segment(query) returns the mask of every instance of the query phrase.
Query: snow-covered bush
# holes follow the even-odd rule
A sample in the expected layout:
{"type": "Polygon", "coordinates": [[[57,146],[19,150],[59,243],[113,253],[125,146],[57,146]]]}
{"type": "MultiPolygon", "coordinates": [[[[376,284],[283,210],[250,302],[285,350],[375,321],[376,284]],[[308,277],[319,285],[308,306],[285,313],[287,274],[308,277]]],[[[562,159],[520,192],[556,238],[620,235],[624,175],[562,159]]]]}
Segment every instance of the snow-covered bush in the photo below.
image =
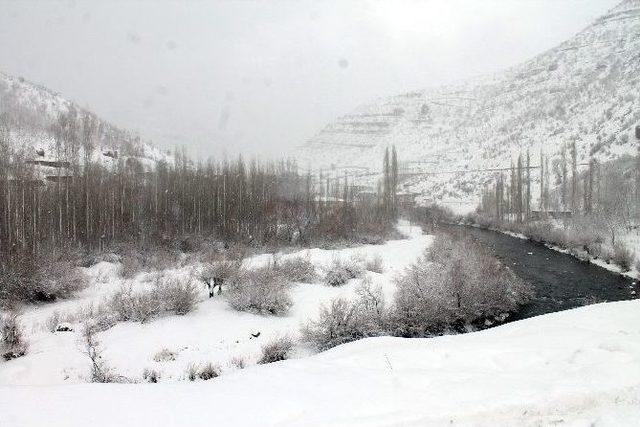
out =
{"type": "Polygon", "coordinates": [[[114,311],[108,299],[105,303],[97,304],[92,303],[79,307],[75,313],[67,313],[63,316],[60,317],[60,319],[68,322],[79,321],[90,324],[95,333],[106,331],[112,327],[120,321],[118,313],[114,311]]]}
{"type": "Polygon", "coordinates": [[[135,291],[130,287],[124,287],[117,291],[109,300],[107,304],[110,311],[116,314],[116,321],[133,321],[145,323],[164,312],[171,312],[177,315],[183,315],[191,311],[196,307],[198,300],[198,290],[192,279],[184,279],[176,277],[161,276],[157,277],[152,288],[135,291]]]}
{"type": "Polygon", "coordinates": [[[620,266],[622,270],[626,272],[630,270],[633,264],[634,257],[632,252],[621,242],[617,242],[614,246],[612,260],[616,265],[620,266]]]}
{"type": "Polygon", "coordinates": [[[340,286],[345,284],[352,278],[348,272],[341,268],[330,269],[326,271],[324,281],[327,285],[332,286],[340,286]]]}
{"type": "Polygon", "coordinates": [[[187,369],[186,376],[189,381],[194,381],[197,379],[205,380],[209,380],[218,377],[220,374],[220,369],[216,366],[211,363],[204,364],[206,365],[201,366],[194,364],[190,364],[187,369]]]}
{"type": "Polygon", "coordinates": [[[220,374],[220,369],[216,366],[210,363],[208,363],[198,369],[198,378],[202,380],[209,380],[218,377],[220,374]]]}
{"type": "Polygon", "coordinates": [[[366,281],[356,290],[358,297],[354,302],[341,298],[336,298],[328,305],[323,305],[320,310],[319,317],[302,328],[302,335],[305,340],[321,351],[349,342],[368,337],[383,335],[387,333],[386,324],[386,311],[383,297],[380,289],[372,289],[370,282],[366,281]]]}
{"type": "Polygon", "coordinates": [[[55,332],[58,326],[61,322],[61,318],[62,316],[58,310],[56,310],[46,319],[45,324],[46,329],[50,332],[55,332]]]}
{"type": "Polygon", "coordinates": [[[81,270],[73,265],[69,260],[45,260],[36,271],[35,280],[35,288],[33,289],[35,300],[42,301],[53,301],[60,298],[66,298],[83,289],[88,285],[88,278],[81,270]]]}
{"type": "Polygon", "coordinates": [[[232,366],[238,369],[244,369],[246,365],[246,362],[244,357],[240,356],[235,356],[231,358],[230,362],[231,366],[232,366]]]}
{"type": "Polygon", "coordinates": [[[135,321],[144,323],[161,313],[163,305],[161,300],[156,292],[149,291],[135,292],[129,287],[123,287],[114,294],[111,298],[109,304],[111,308],[117,315],[119,321],[135,321]]]}
{"type": "Polygon", "coordinates": [[[317,279],[315,265],[308,259],[300,257],[296,257],[294,258],[289,258],[281,261],[276,264],[276,269],[288,279],[293,282],[312,283],[317,279]]]}
{"type": "Polygon", "coordinates": [[[360,277],[364,273],[364,269],[360,260],[353,258],[346,260],[342,260],[338,258],[334,258],[331,264],[325,268],[325,275],[324,282],[331,286],[339,286],[343,285],[352,279],[360,277]]]}
{"type": "Polygon", "coordinates": [[[19,315],[13,311],[0,316],[0,348],[2,356],[5,360],[10,360],[25,355],[27,350],[27,343],[24,337],[22,328],[19,321],[19,315]]]}
{"type": "Polygon", "coordinates": [[[397,289],[394,306],[391,316],[391,327],[394,334],[407,337],[439,334],[450,330],[459,331],[475,327],[482,327],[485,321],[492,322],[503,320],[510,313],[515,311],[532,296],[531,287],[526,284],[481,246],[469,239],[454,241],[441,235],[428,250],[424,258],[408,268],[397,280],[397,289]]]}
{"type": "Polygon", "coordinates": [[[176,353],[171,351],[166,348],[164,348],[158,352],[154,355],[153,360],[156,362],[164,362],[175,361],[176,359],[176,353]]]}
{"type": "Polygon", "coordinates": [[[120,244],[113,248],[114,253],[119,257],[121,265],[120,274],[123,278],[132,278],[144,271],[163,270],[175,266],[179,262],[180,254],[179,252],[163,246],[157,246],[144,248],[137,245],[129,244],[120,244]]]}
{"type": "Polygon", "coordinates": [[[371,258],[367,259],[367,260],[365,264],[365,269],[368,271],[378,273],[383,273],[384,269],[382,258],[378,255],[376,255],[371,258]]]}
{"type": "Polygon", "coordinates": [[[194,381],[198,378],[198,374],[199,366],[195,364],[191,364],[187,367],[186,372],[186,378],[190,381],[194,381]]]}
{"type": "Polygon", "coordinates": [[[36,258],[27,258],[5,265],[0,265],[0,305],[12,306],[19,302],[38,302],[53,301],[57,299],[70,297],[76,292],[86,287],[88,283],[86,275],[70,261],[53,255],[49,255],[36,258]]]}
{"type": "Polygon", "coordinates": [[[186,279],[175,277],[160,277],[156,283],[155,290],[162,303],[164,310],[173,312],[174,314],[183,315],[188,313],[195,309],[198,301],[198,290],[192,278],[186,279]]]}
{"type": "Polygon", "coordinates": [[[328,306],[324,305],[320,308],[319,316],[317,320],[309,322],[302,330],[302,334],[305,340],[309,342],[320,351],[323,351],[341,344],[366,337],[366,335],[361,327],[356,305],[342,298],[335,298],[328,306]]]}
{"type": "Polygon", "coordinates": [[[253,270],[242,271],[229,285],[229,289],[226,293],[226,297],[230,306],[239,311],[247,311],[262,314],[269,314],[278,315],[286,313],[292,305],[292,301],[289,295],[289,283],[287,279],[275,269],[271,265],[253,270]]]}
{"type": "Polygon", "coordinates": [[[293,345],[291,338],[287,336],[279,337],[274,339],[262,347],[262,353],[261,357],[258,361],[258,364],[266,364],[286,360],[293,345]]]}
{"type": "Polygon", "coordinates": [[[161,376],[160,372],[154,369],[146,368],[145,368],[142,375],[143,380],[150,383],[158,383],[161,377],[161,376]]]}

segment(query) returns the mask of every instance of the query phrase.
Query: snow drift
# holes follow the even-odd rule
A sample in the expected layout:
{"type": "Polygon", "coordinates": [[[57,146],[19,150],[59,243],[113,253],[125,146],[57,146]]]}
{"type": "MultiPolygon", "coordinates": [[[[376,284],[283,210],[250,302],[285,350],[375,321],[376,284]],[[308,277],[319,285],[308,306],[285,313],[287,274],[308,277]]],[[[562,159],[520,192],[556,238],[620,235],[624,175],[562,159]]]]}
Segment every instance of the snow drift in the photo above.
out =
{"type": "Polygon", "coordinates": [[[527,425],[634,425],[640,415],[640,300],[596,305],[534,318],[475,333],[428,339],[372,338],[344,345],[313,357],[286,361],[233,372],[207,382],[163,384],[102,385],[98,384],[47,386],[0,387],[0,426],[136,426],[223,425],[246,426],[324,426],[527,425]]]}

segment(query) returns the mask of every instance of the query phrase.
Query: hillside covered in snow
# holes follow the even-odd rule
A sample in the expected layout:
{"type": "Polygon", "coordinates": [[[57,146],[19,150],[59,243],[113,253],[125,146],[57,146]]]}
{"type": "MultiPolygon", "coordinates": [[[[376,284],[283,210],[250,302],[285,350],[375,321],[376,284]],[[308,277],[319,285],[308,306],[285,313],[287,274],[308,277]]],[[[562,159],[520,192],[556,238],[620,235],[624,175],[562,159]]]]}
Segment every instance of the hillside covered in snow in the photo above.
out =
{"type": "Polygon", "coordinates": [[[579,162],[589,161],[590,156],[602,162],[638,152],[633,129],[640,123],[640,0],[625,0],[578,34],[558,46],[504,72],[450,86],[420,90],[376,101],[338,119],[324,128],[297,152],[300,163],[340,175],[359,176],[359,180],[373,184],[378,177],[385,148],[395,143],[400,160],[405,163],[400,175],[406,189],[421,193],[423,200],[464,200],[477,202],[481,186],[494,180],[500,168],[507,168],[519,153],[531,152],[533,166],[537,165],[541,149],[549,157],[551,166],[559,158],[563,144],[576,141],[579,162]]]}
{"type": "Polygon", "coordinates": [[[140,137],[113,125],[48,88],[29,82],[20,77],[16,77],[0,72],[0,137],[16,152],[27,160],[46,162],[74,162],[73,156],[84,160],[88,156],[93,162],[110,163],[115,159],[133,157],[145,164],[152,165],[154,161],[166,158],[166,154],[147,142],[142,141],[140,137]]]}

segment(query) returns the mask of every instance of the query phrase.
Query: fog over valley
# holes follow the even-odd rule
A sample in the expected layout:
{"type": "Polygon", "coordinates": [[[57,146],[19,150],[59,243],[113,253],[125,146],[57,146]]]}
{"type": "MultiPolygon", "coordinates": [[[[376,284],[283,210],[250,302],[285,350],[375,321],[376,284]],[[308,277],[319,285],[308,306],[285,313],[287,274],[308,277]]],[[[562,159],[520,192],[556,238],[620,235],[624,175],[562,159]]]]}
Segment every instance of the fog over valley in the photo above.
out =
{"type": "Polygon", "coordinates": [[[596,17],[615,4],[616,0],[562,0],[483,1],[445,0],[388,2],[383,1],[271,2],[241,1],[130,2],[90,1],[1,1],[0,6],[0,70],[52,88],[118,126],[135,131],[162,147],[186,146],[193,155],[204,157],[241,152],[277,155],[306,141],[333,119],[377,98],[438,85],[507,68],[556,45],[585,27],[596,17]]]}

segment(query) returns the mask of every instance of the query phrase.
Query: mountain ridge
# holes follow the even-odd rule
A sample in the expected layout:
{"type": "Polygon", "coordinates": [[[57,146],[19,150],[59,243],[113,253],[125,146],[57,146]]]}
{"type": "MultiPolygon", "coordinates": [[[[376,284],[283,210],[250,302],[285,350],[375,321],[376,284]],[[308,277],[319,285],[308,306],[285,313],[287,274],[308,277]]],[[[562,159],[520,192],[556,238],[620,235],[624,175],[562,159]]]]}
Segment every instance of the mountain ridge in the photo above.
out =
{"type": "Polygon", "coordinates": [[[150,165],[159,160],[167,158],[167,155],[148,142],[142,141],[138,135],[120,128],[101,118],[87,109],[66,98],[58,92],[39,84],[0,71],[0,123],[5,129],[9,145],[27,159],[35,157],[44,157],[48,159],[67,160],[68,155],[60,150],[60,145],[73,144],[80,146],[79,152],[86,147],[91,149],[89,156],[93,161],[110,162],[117,156],[134,157],[144,164],[150,165]]]}
{"type": "Polygon", "coordinates": [[[482,188],[495,180],[497,173],[483,170],[508,168],[517,154],[529,151],[536,160],[541,150],[548,155],[552,166],[558,163],[563,144],[576,143],[580,163],[593,157],[602,162],[637,152],[633,139],[633,127],[640,122],[640,26],[640,0],[627,0],[617,5],[571,38],[529,60],[500,72],[473,78],[456,84],[414,91],[373,101],[327,125],[295,154],[302,165],[311,164],[325,175],[346,175],[355,181],[373,185],[381,167],[384,149],[395,144],[406,173],[402,186],[404,190],[420,193],[422,202],[451,200],[476,203],[482,188]]]}

